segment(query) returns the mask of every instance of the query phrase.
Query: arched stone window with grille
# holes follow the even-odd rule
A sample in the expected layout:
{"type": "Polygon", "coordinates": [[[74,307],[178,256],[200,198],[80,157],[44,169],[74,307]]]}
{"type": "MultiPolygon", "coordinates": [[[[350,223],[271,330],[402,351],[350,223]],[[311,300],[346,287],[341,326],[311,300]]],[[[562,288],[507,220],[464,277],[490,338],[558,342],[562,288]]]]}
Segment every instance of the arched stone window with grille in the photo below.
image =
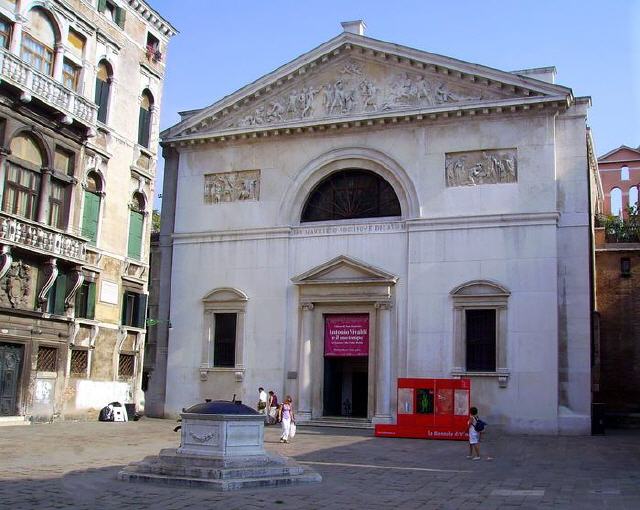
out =
{"type": "Polygon", "coordinates": [[[347,169],[333,173],[321,181],[311,192],[302,211],[301,222],[323,221],[401,216],[401,209],[399,200],[392,186],[383,178],[374,172],[368,170],[354,169],[347,169]]]}

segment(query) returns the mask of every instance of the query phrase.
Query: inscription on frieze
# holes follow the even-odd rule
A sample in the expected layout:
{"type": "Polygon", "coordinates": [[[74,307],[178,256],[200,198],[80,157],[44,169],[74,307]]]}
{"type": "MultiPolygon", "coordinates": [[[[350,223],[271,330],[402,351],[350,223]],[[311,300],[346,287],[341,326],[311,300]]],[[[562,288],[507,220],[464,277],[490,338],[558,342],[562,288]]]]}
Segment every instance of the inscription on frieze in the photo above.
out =
{"type": "Polygon", "coordinates": [[[221,173],[205,174],[204,179],[204,200],[205,204],[213,204],[240,201],[255,201],[259,200],[260,185],[260,170],[246,170],[244,171],[238,171],[221,173]]]}
{"type": "Polygon", "coordinates": [[[517,156],[516,149],[512,149],[497,149],[450,153],[445,154],[445,174],[447,187],[472,186],[486,184],[517,183],[517,156]]]}

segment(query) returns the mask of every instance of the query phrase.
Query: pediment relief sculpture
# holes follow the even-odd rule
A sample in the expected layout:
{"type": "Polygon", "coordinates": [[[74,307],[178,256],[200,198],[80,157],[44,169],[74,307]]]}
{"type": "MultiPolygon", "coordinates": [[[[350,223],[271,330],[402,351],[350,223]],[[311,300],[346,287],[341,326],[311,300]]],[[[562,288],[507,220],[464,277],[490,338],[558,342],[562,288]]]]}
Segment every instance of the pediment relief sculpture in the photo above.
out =
{"type": "Polygon", "coordinates": [[[15,308],[29,308],[33,297],[32,278],[32,267],[20,261],[10,263],[11,264],[0,287],[0,305],[15,308]]]}
{"type": "Polygon", "coordinates": [[[215,204],[227,202],[244,201],[255,201],[259,200],[260,185],[260,170],[249,170],[245,171],[227,172],[221,173],[205,174],[204,179],[204,202],[207,204],[215,204]]]}
{"type": "Polygon", "coordinates": [[[339,256],[302,274],[291,279],[294,284],[316,284],[333,283],[356,282],[395,283],[397,280],[397,276],[370,265],[364,262],[345,256],[339,256]]]}
{"type": "Polygon", "coordinates": [[[351,57],[297,78],[289,86],[277,87],[276,92],[257,100],[242,98],[232,107],[227,115],[215,114],[201,121],[203,131],[231,130],[353,116],[380,114],[397,111],[435,108],[450,104],[460,104],[505,99],[516,97],[515,92],[457,78],[450,74],[443,74],[423,69],[419,70],[406,68],[400,64],[380,63],[351,57]]]}

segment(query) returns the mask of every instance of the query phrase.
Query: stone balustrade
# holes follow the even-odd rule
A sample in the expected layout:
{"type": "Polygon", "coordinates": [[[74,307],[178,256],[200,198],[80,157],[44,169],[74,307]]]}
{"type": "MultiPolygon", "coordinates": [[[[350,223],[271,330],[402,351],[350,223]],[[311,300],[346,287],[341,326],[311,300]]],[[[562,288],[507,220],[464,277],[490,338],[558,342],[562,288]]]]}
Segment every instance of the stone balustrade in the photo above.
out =
{"type": "Polygon", "coordinates": [[[51,77],[37,71],[17,56],[4,49],[0,49],[0,79],[17,87],[22,90],[22,99],[28,101],[35,97],[61,112],[64,118],[70,123],[75,120],[93,129],[95,128],[98,107],[92,102],[79,94],[65,87],[51,77]]]}
{"type": "Polygon", "coordinates": [[[21,218],[17,218],[6,213],[0,212],[0,243],[6,243],[44,254],[67,259],[82,263],[86,262],[86,250],[87,242],[81,237],[61,232],[54,228],[21,218]]]}

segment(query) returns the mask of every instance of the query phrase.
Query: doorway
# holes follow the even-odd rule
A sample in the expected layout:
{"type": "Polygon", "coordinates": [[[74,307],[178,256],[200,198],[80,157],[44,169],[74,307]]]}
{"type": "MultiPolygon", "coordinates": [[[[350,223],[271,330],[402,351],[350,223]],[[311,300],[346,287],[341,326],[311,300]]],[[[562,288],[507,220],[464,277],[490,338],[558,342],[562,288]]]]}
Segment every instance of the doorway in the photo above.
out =
{"type": "Polygon", "coordinates": [[[0,343],[0,416],[13,416],[17,415],[18,386],[22,359],[23,355],[23,346],[15,344],[0,343]]]}
{"type": "Polygon", "coordinates": [[[368,414],[369,380],[368,376],[369,356],[369,314],[364,314],[324,314],[325,330],[323,416],[367,418],[368,414]]]}

